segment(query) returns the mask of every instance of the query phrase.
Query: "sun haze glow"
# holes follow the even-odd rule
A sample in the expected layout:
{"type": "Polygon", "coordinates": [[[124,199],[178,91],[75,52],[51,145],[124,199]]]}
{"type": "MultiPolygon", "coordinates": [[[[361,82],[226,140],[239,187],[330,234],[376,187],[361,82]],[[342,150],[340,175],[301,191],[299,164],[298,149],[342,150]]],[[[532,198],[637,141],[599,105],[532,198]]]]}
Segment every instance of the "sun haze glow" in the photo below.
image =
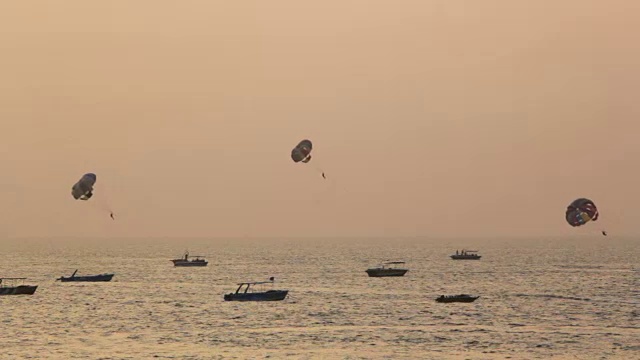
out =
{"type": "Polygon", "coordinates": [[[577,197],[590,197],[601,210],[601,218],[591,228],[607,227],[613,235],[637,233],[640,134],[640,47],[638,43],[640,3],[629,1],[562,1],[551,4],[535,1],[242,1],[146,1],[128,2],[67,1],[33,4],[17,1],[4,5],[0,20],[0,138],[3,150],[0,154],[0,234],[9,237],[46,236],[425,236],[564,235],[576,233],[563,219],[566,206],[577,197]],[[86,172],[97,173],[95,196],[87,203],[71,198],[71,187],[86,172]],[[314,141],[313,159],[309,164],[292,163],[289,151],[305,137],[314,141]],[[116,213],[116,222],[109,217],[109,208],[116,213]]]}

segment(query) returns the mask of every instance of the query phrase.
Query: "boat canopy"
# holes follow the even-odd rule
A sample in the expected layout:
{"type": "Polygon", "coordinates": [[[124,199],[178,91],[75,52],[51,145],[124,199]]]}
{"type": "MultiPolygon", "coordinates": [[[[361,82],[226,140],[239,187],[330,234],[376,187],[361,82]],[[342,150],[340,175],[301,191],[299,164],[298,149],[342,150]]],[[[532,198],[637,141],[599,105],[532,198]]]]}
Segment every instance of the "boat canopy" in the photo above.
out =
{"type": "Polygon", "coordinates": [[[405,264],[405,262],[403,261],[388,261],[386,262],[382,263],[384,264],[405,264]]]}
{"type": "Polygon", "coordinates": [[[260,282],[249,282],[237,283],[237,285],[249,285],[266,284],[270,284],[274,282],[272,281],[262,281],[260,282]]]}

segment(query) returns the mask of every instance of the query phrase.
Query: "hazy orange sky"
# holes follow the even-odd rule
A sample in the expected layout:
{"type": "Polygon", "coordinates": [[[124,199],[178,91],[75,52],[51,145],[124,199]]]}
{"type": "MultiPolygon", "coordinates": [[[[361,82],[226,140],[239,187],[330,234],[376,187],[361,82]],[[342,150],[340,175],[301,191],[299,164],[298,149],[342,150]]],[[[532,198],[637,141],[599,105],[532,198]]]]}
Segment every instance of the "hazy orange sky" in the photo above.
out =
{"type": "Polygon", "coordinates": [[[586,0],[556,1],[525,0],[305,1],[164,1],[5,1],[0,8],[0,164],[0,234],[9,237],[52,236],[144,237],[149,236],[490,236],[590,234],[605,226],[612,234],[631,235],[639,233],[640,201],[640,115],[640,2],[586,0]],[[581,229],[571,228],[564,220],[565,207],[576,197],[591,197],[601,210],[601,219],[581,229]],[[70,187],[87,171],[98,175],[94,198],[87,202],[73,200],[70,187]],[[289,151],[303,137],[314,141],[313,160],[308,164],[293,164],[289,151]],[[112,206],[118,221],[109,219],[107,207],[112,206]],[[325,181],[313,167],[324,169],[329,179],[325,181]]]}

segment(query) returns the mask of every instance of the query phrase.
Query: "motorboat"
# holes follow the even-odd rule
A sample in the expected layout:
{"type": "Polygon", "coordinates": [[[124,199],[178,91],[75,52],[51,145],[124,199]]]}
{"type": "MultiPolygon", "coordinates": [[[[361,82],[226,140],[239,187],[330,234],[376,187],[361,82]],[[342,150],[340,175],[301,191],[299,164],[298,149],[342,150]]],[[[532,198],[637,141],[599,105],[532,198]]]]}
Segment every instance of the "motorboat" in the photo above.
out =
{"type": "Polygon", "coordinates": [[[224,301],[280,301],[285,299],[288,293],[288,290],[280,290],[254,291],[252,287],[255,287],[255,285],[272,284],[276,281],[272,276],[269,281],[255,282],[250,282],[238,283],[238,287],[235,293],[224,294],[224,301]]]}
{"type": "Polygon", "coordinates": [[[33,295],[38,287],[37,285],[24,285],[23,283],[26,278],[0,278],[0,295],[33,295]]]}
{"type": "Polygon", "coordinates": [[[75,276],[78,271],[77,268],[70,277],[65,277],[63,276],[55,280],[65,282],[107,282],[112,280],[114,274],[105,274],[93,275],[75,276]]]}
{"type": "Polygon", "coordinates": [[[479,260],[482,256],[477,255],[478,251],[465,250],[461,250],[460,252],[456,251],[456,254],[449,256],[454,260],[479,260]]]}
{"type": "Polygon", "coordinates": [[[405,261],[388,261],[383,263],[377,267],[368,269],[366,271],[369,277],[397,277],[404,276],[409,270],[407,269],[394,267],[394,265],[405,264],[405,261]]]}
{"type": "Polygon", "coordinates": [[[189,253],[187,252],[186,251],[182,259],[175,259],[171,260],[174,264],[174,266],[179,267],[202,267],[207,266],[208,262],[204,259],[204,256],[191,256],[195,259],[189,259],[189,253]]]}

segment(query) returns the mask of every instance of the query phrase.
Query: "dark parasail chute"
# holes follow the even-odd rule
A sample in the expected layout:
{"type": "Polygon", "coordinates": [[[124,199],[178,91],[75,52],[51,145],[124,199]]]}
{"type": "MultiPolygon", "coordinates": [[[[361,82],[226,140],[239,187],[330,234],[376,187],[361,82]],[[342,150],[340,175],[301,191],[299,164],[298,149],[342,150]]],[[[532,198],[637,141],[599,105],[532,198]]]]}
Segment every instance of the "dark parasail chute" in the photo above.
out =
{"type": "Polygon", "coordinates": [[[291,157],[293,161],[297,163],[299,162],[308,163],[311,159],[312,141],[305,139],[300,142],[291,152],[291,157]]]}
{"type": "Polygon", "coordinates": [[[579,198],[574,201],[567,207],[566,214],[566,220],[570,225],[574,227],[581,226],[585,224],[590,221],[596,221],[599,215],[598,210],[595,204],[591,200],[584,198],[579,198]]]}
{"type": "Polygon", "coordinates": [[[80,199],[81,200],[87,200],[92,197],[93,186],[95,185],[97,178],[95,174],[91,173],[88,173],[83,175],[79,181],[73,185],[71,194],[76,200],[80,199]]]}

